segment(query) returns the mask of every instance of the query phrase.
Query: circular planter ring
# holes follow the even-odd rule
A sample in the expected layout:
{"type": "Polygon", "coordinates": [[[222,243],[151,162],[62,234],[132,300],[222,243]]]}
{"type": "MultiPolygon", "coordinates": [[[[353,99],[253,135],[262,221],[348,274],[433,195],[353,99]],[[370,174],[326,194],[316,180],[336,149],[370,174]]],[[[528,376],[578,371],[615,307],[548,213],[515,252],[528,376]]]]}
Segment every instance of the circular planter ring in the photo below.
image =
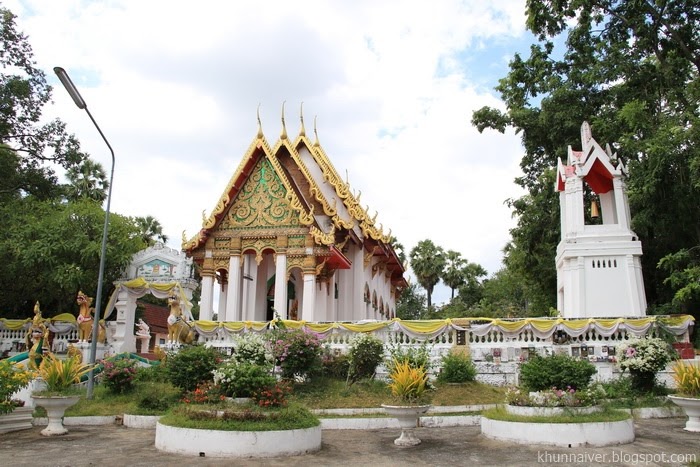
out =
{"type": "Polygon", "coordinates": [[[484,436],[491,439],[519,444],[537,444],[567,447],[586,446],[610,446],[631,443],[635,440],[633,418],[621,421],[607,422],[572,423],[553,423],[513,422],[490,419],[482,416],[481,423],[481,431],[484,436]]]}
{"type": "Polygon", "coordinates": [[[321,426],[304,429],[272,431],[228,431],[182,428],[169,426],[157,423],[156,427],[155,446],[160,451],[203,457],[227,458],[232,457],[248,458],[253,457],[270,457],[300,455],[321,450],[321,426]]]}
{"type": "Polygon", "coordinates": [[[155,428],[157,423],[160,418],[160,415],[139,415],[123,414],[123,425],[128,428],[145,429],[151,429],[155,428]]]}

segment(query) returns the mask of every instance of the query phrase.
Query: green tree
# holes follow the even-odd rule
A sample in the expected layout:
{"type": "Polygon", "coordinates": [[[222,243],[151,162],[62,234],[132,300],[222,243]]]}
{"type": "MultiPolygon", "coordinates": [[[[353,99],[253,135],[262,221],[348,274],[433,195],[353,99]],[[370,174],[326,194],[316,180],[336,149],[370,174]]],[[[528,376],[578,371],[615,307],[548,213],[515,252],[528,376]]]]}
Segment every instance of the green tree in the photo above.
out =
{"type": "Polygon", "coordinates": [[[136,217],[135,220],[137,226],[140,231],[140,237],[146,245],[153,246],[158,241],[165,243],[167,242],[168,238],[163,232],[162,226],[158,220],[151,216],[144,217],[136,217]]]}
{"type": "MultiPolygon", "coordinates": [[[[67,203],[49,200],[45,201],[29,197],[0,205],[4,233],[0,238],[0,282],[3,292],[0,296],[0,309],[4,317],[26,317],[31,315],[34,303],[39,300],[48,317],[63,312],[72,312],[75,308],[75,297],[79,289],[91,296],[95,297],[100,255],[104,212],[97,202],[89,200],[67,203]]],[[[112,213],[110,217],[103,296],[106,304],[113,282],[120,278],[132,255],[142,247],[132,219],[112,213]]]]}
{"type": "Polygon", "coordinates": [[[448,250],[445,256],[445,267],[442,273],[441,278],[446,286],[448,286],[451,290],[451,299],[454,299],[456,289],[466,283],[466,278],[464,274],[464,267],[467,263],[460,253],[453,250],[448,250]]]}
{"type": "Polygon", "coordinates": [[[597,0],[529,0],[527,4],[527,27],[538,37],[527,58],[515,54],[508,75],[499,81],[497,88],[506,105],[506,112],[491,108],[482,108],[473,114],[472,122],[481,132],[488,127],[502,132],[512,126],[522,137],[525,153],[521,163],[524,175],[516,180],[529,194],[511,203],[519,222],[511,232],[512,240],[505,254],[505,266],[524,279],[542,308],[555,304],[554,256],[559,233],[558,204],[552,185],[551,172],[558,156],[564,158],[567,145],[580,147],[579,127],[583,121],[589,121],[599,142],[618,143],[616,150],[629,169],[628,189],[634,229],[644,244],[643,269],[647,294],[650,305],[668,303],[683,284],[665,280],[673,271],[656,268],[659,261],[666,256],[700,244],[700,164],[698,118],[700,99],[700,27],[700,2],[687,0],[643,1],[597,0]]]}
{"type": "Polygon", "coordinates": [[[51,87],[47,84],[44,72],[36,67],[32,49],[25,35],[16,29],[14,13],[0,6],[0,66],[3,71],[0,75],[0,166],[3,175],[0,179],[0,203],[13,198],[30,195],[45,199],[55,197],[61,193],[53,167],[69,168],[86,158],[79,150],[79,144],[75,137],[66,133],[64,123],[59,120],[41,124],[43,106],[51,100],[51,87]]]}
{"type": "Polygon", "coordinates": [[[101,202],[106,200],[109,183],[105,172],[101,164],[90,159],[85,159],[80,164],[70,167],[66,172],[66,177],[70,183],[66,187],[67,196],[69,200],[77,200],[81,198],[85,198],[101,202]]]}
{"type": "Polygon", "coordinates": [[[399,319],[406,320],[414,320],[421,319],[425,314],[425,305],[426,301],[424,295],[420,293],[417,283],[409,283],[408,287],[403,290],[397,300],[396,311],[396,315],[399,319]]]}
{"type": "Polygon", "coordinates": [[[410,252],[410,263],[413,270],[420,285],[426,290],[427,296],[427,304],[429,314],[432,309],[432,303],[431,299],[434,288],[438,283],[445,267],[445,255],[444,251],[441,247],[437,246],[430,240],[426,239],[418,243],[410,252]]]}
{"type": "Polygon", "coordinates": [[[466,262],[462,269],[462,274],[466,281],[459,287],[459,298],[468,308],[479,302],[483,294],[483,287],[482,280],[488,273],[482,266],[476,263],[466,262]]]}

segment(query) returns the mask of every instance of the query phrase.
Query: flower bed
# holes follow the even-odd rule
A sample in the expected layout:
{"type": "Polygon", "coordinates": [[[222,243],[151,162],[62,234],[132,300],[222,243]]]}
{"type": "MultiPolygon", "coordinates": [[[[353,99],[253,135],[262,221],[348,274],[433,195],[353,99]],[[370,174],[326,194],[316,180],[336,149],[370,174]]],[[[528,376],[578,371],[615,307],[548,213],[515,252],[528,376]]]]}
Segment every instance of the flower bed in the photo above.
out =
{"type": "Polygon", "coordinates": [[[156,427],[155,445],[157,449],[168,452],[203,457],[270,457],[300,455],[321,450],[321,425],[312,428],[272,431],[230,431],[182,428],[164,425],[159,422],[156,427]]]}

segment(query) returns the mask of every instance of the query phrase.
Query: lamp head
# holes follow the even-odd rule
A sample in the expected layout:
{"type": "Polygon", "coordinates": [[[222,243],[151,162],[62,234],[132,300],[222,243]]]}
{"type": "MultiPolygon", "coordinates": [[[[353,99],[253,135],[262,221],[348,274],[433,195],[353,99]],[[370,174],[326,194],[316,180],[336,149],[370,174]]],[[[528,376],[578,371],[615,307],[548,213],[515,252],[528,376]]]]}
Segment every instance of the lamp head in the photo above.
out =
{"type": "Polygon", "coordinates": [[[86,109],[86,104],[79,92],[64,69],[60,67],[54,67],[54,71],[74,101],[76,105],[79,109],[86,109]]]}

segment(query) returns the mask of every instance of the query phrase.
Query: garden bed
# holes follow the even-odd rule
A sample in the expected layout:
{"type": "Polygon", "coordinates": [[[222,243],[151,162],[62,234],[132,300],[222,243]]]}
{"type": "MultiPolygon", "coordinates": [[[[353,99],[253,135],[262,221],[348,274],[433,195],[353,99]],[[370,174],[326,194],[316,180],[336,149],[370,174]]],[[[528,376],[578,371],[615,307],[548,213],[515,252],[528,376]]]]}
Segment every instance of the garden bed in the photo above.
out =
{"type": "Polygon", "coordinates": [[[504,407],[485,411],[481,419],[481,431],[484,436],[491,439],[529,445],[537,444],[568,447],[587,446],[610,446],[631,443],[635,440],[633,420],[629,414],[615,411],[598,412],[587,414],[574,415],[570,414],[554,416],[528,416],[511,414],[504,407]]]}

